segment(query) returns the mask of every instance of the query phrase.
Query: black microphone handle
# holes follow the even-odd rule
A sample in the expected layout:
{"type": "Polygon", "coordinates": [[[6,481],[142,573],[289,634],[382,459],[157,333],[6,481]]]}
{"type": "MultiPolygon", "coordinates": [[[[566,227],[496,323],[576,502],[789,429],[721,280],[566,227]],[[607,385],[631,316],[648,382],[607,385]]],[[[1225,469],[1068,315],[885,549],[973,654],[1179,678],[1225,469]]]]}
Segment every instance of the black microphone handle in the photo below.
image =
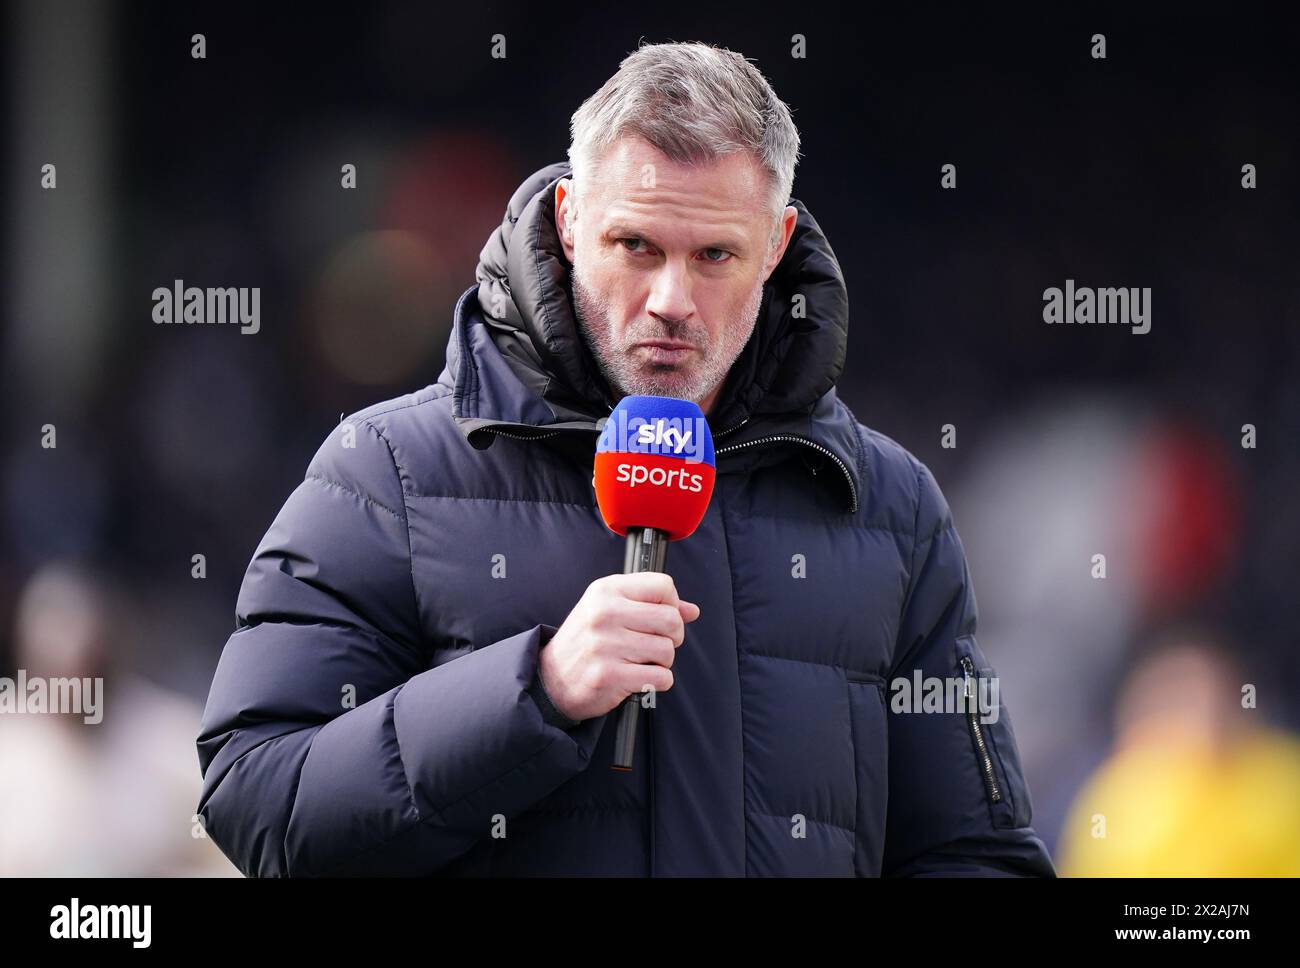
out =
{"type": "MultiPolygon", "coordinates": [[[[645,527],[628,527],[623,574],[647,572],[664,572],[669,539],[666,531],[645,527]]],[[[640,705],[641,692],[633,692],[623,702],[619,712],[612,769],[628,772],[632,769],[640,705]]]]}

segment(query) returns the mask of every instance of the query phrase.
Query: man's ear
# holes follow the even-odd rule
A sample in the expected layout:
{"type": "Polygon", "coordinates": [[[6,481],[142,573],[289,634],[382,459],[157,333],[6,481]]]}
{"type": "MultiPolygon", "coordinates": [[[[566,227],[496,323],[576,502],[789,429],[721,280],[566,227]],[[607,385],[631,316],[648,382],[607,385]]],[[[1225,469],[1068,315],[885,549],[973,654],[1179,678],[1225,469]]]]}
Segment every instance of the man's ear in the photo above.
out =
{"type": "Polygon", "coordinates": [[[555,188],[555,219],[557,231],[567,259],[572,264],[574,260],[575,251],[574,247],[573,214],[575,210],[571,177],[557,181],[555,188]]]}
{"type": "Polygon", "coordinates": [[[798,218],[798,210],[792,206],[787,206],[782,214],[779,229],[779,243],[774,246],[763,269],[763,280],[766,282],[784,255],[798,218]]]}

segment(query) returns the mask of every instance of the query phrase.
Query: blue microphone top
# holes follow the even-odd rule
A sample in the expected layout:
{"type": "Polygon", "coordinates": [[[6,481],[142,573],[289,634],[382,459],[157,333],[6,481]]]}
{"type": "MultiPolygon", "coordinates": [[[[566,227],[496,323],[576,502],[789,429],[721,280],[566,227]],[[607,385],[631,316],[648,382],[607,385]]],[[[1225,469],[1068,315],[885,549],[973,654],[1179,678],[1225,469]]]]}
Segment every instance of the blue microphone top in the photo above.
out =
{"type": "Polygon", "coordinates": [[[651,395],[628,395],[620,400],[605,423],[596,448],[597,453],[618,452],[664,456],[715,466],[714,447],[707,419],[698,405],[692,401],[651,395]]]}

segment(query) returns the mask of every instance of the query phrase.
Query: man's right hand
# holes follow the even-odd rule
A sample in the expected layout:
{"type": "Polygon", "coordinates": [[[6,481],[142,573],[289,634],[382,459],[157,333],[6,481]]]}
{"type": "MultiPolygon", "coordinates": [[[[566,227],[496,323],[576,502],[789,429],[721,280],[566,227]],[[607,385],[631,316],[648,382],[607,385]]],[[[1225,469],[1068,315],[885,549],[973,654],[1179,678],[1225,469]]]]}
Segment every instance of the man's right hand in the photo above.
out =
{"type": "Polygon", "coordinates": [[[684,642],[684,625],[699,618],[700,607],[679,597],[671,576],[656,572],[604,576],[592,582],[549,642],[540,651],[540,672],[542,683],[554,706],[571,719],[579,721],[599,716],[619,706],[628,695],[641,692],[646,685],[663,693],[673,686],[672,666],[677,648],[684,642]]]}

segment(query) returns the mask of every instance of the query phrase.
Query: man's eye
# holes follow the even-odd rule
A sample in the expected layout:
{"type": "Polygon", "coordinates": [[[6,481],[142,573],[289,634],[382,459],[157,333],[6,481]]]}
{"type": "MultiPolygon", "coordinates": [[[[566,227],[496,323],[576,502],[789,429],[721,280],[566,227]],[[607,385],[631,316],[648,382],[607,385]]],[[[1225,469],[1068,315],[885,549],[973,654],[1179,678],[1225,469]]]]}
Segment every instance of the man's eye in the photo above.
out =
{"type": "Polygon", "coordinates": [[[627,251],[635,253],[640,251],[629,247],[625,243],[644,244],[644,240],[637,238],[622,238],[617,240],[621,245],[622,243],[627,251]]]}
{"type": "Polygon", "coordinates": [[[715,259],[707,257],[707,253],[719,253],[723,256],[730,257],[731,253],[726,250],[719,248],[710,248],[703,250],[706,254],[706,257],[705,261],[716,264],[722,264],[729,260],[726,258],[721,258],[715,259]]]}

